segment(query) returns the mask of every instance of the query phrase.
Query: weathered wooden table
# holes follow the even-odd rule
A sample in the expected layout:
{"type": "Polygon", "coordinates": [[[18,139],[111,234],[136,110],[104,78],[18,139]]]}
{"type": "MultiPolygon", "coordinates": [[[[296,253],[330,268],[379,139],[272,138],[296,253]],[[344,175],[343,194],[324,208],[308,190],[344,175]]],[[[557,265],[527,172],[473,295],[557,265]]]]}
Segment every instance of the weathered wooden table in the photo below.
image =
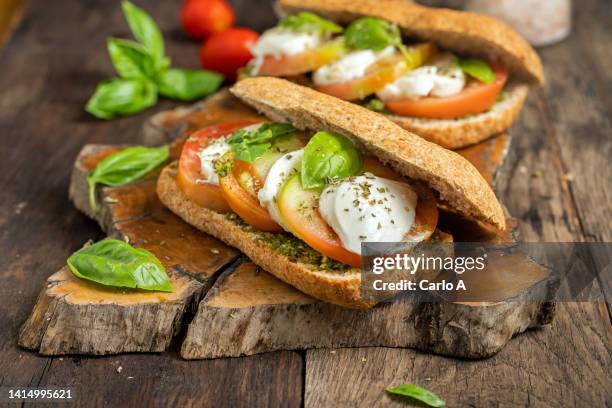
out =
{"type": "MultiPolygon", "coordinates": [[[[0,53],[0,249],[0,386],[75,386],[80,404],[119,406],[127,405],[268,406],[364,406],[400,404],[385,395],[384,387],[401,382],[420,383],[441,395],[449,406],[541,405],[546,406],[604,406],[612,404],[611,351],[612,330],[609,302],[560,304],[553,326],[520,335],[495,357],[482,361],[464,361],[419,353],[412,350],[376,348],[277,352],[244,358],[191,361],[180,360],[175,349],[163,354],[113,356],[101,358],[69,357],[48,359],[17,347],[18,328],[27,316],[46,277],[87,240],[103,237],[97,225],[73,208],[66,197],[72,161],[85,143],[136,143],[141,123],[151,113],[176,106],[166,100],[142,115],[105,122],[96,121],[82,110],[96,83],[112,73],[105,49],[105,36],[129,36],[118,2],[65,0],[61,1],[32,0],[21,25],[0,53]]],[[[612,167],[612,70],[612,12],[607,0],[583,0],[576,9],[574,34],[564,43],[541,50],[549,82],[543,89],[532,92],[515,128],[512,149],[496,185],[498,194],[514,216],[520,219],[522,238],[533,241],[612,241],[612,167]]],[[[167,50],[178,67],[198,66],[197,45],[183,38],[179,26],[179,0],[138,2],[151,12],[166,34],[167,50]]],[[[275,22],[269,1],[234,1],[240,24],[262,30],[275,22]]]]}

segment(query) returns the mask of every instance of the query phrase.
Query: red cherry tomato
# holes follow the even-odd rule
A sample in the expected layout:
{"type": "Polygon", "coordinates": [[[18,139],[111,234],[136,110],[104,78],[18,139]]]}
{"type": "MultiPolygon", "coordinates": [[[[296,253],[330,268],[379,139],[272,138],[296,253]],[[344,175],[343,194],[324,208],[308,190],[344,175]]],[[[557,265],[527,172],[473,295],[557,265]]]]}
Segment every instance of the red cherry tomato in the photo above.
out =
{"type": "Polygon", "coordinates": [[[181,19],[184,31],[191,37],[195,39],[204,39],[215,33],[223,31],[229,28],[234,24],[235,16],[233,9],[225,0],[186,0],[181,11],[181,19]]]}
{"type": "Polygon", "coordinates": [[[254,31],[247,28],[232,28],[212,35],[203,45],[200,52],[201,64],[203,68],[219,72],[223,74],[228,80],[235,80],[238,69],[245,66],[252,58],[250,48],[257,42],[259,35],[254,31]]]}

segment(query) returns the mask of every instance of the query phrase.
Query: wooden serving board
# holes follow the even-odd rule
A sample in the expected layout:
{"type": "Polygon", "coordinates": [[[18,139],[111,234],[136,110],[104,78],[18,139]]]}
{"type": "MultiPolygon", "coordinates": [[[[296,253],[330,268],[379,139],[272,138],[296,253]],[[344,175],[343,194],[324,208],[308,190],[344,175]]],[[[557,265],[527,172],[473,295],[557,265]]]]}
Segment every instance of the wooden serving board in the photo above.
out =
{"type": "MultiPolygon", "coordinates": [[[[156,174],[126,186],[99,188],[100,212],[91,214],[87,196],[86,174],[103,158],[121,148],[117,146],[86,145],[75,162],[70,188],[70,196],[76,207],[96,220],[109,236],[126,239],[134,245],[152,251],[166,266],[175,290],[171,294],[147,293],[109,288],[76,278],[64,268],[52,275],[41,292],[33,312],[21,329],[19,344],[47,355],[76,354],[112,354],[126,352],[157,352],[165,350],[184,324],[188,327],[181,348],[182,358],[195,359],[246,355],[276,350],[333,347],[377,346],[408,347],[441,354],[470,358],[487,357],[499,351],[512,336],[527,329],[550,323],[554,314],[554,305],[545,302],[445,303],[425,303],[397,302],[380,305],[368,311],[350,310],[313,299],[258,268],[235,250],[189,226],[162,206],[155,193],[156,174]]],[[[156,115],[145,127],[145,140],[171,142],[171,153],[176,157],[185,134],[196,128],[233,119],[258,116],[224,91],[194,107],[156,115]]],[[[492,181],[509,139],[503,135],[462,152],[492,181]]],[[[516,300],[542,288],[540,284],[547,272],[534,265],[518,270],[510,264],[498,273],[515,277],[517,284],[503,296],[516,300]]],[[[485,241],[500,240],[497,236],[474,232],[464,225],[457,227],[457,235],[485,241]]],[[[496,285],[496,275],[491,273],[489,285],[496,285]]]]}

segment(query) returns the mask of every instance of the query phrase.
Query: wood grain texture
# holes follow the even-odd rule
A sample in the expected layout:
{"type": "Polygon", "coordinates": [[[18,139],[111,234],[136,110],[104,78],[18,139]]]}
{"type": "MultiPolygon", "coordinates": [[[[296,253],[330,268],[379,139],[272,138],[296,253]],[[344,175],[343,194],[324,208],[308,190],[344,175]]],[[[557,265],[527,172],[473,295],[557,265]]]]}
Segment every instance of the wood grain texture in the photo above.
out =
{"type": "MultiPolygon", "coordinates": [[[[608,378],[612,365],[611,343],[612,333],[608,312],[602,303],[561,303],[551,328],[529,332],[520,336],[494,357],[476,363],[437,358],[405,350],[379,349],[340,350],[332,354],[325,350],[308,351],[305,406],[370,406],[400,404],[383,393],[385,387],[401,383],[417,383],[435,391],[452,406],[609,406],[612,386],[608,378]],[[341,392],[351,396],[347,403],[335,398],[341,392]]],[[[606,130],[595,129],[595,123],[601,123],[609,114],[591,122],[598,111],[585,108],[600,104],[594,96],[594,89],[584,88],[584,83],[592,83],[593,78],[585,73],[601,65],[582,60],[577,64],[576,56],[585,52],[583,43],[572,37],[568,42],[542,50],[542,54],[549,82],[544,90],[530,97],[518,123],[510,130],[513,139],[508,158],[497,179],[497,193],[513,215],[519,218],[520,237],[526,241],[568,242],[585,240],[579,201],[589,201],[589,207],[598,207],[591,216],[601,236],[610,228],[609,219],[602,212],[608,211],[607,199],[600,196],[609,193],[609,178],[592,172],[609,171],[606,130]],[[568,179],[562,154],[579,155],[570,162],[581,169],[590,167],[592,180],[587,180],[581,175],[582,186],[575,190],[571,189],[577,182],[568,179]],[[574,127],[574,134],[565,133],[563,142],[559,141],[558,128],[576,120],[588,129],[574,127]],[[578,94],[568,82],[568,74],[582,91],[578,94]],[[593,195],[585,188],[594,185],[600,190],[593,195]],[[557,113],[549,108],[550,103],[557,107],[557,113]]],[[[595,32],[603,30],[598,22],[594,30],[592,15],[585,12],[577,31],[595,32]]],[[[590,6],[604,7],[602,2],[590,1],[590,6]]]]}
{"type": "MultiPolygon", "coordinates": [[[[482,358],[498,352],[514,334],[531,328],[549,324],[554,314],[554,306],[546,302],[520,302],[520,298],[527,296],[542,298],[535,293],[546,289],[538,285],[510,294],[512,301],[487,304],[433,303],[417,303],[409,298],[378,305],[370,310],[353,310],[318,301],[301,293],[259,269],[249,262],[224,273],[202,301],[194,318],[191,322],[181,349],[182,358],[193,359],[248,355],[282,349],[292,350],[317,348],[377,346],[414,348],[440,354],[469,358],[482,358]]],[[[497,270],[501,274],[513,274],[513,268],[509,270],[497,270]]],[[[525,265],[521,272],[528,274],[529,265],[525,265]]],[[[516,280],[520,279],[520,272],[515,272],[516,280]]],[[[534,265],[536,274],[541,270],[534,265]]]]}
{"type": "MultiPolygon", "coordinates": [[[[67,198],[71,161],[85,143],[137,143],[139,126],[149,114],[177,106],[164,100],[157,107],[134,117],[98,123],[81,110],[96,83],[113,73],[104,47],[106,35],[128,37],[128,31],[116,2],[93,0],[85,2],[33,0],[24,21],[0,54],[0,187],[3,193],[0,202],[0,273],[3,283],[0,287],[0,385],[73,385],[79,388],[79,405],[142,406],[168,405],[229,406],[301,406],[303,365],[300,353],[270,353],[248,358],[185,362],[175,352],[158,355],[127,355],[109,358],[43,358],[17,348],[17,330],[33,304],[50,268],[61,267],[66,257],[88,239],[103,236],[98,226],[74,210],[67,198]]],[[[498,191],[514,215],[520,217],[523,239],[560,241],[609,236],[610,220],[604,217],[610,202],[601,202],[609,184],[598,170],[607,168],[605,150],[610,109],[610,8],[607,0],[576,2],[575,38],[542,51],[549,83],[541,98],[532,97],[512,133],[517,135],[498,191]],[[542,109],[549,112],[553,139],[543,138],[542,109]],[[563,142],[556,143],[562,171],[552,161],[551,140],[559,141],[557,131],[563,131],[563,142]],[[578,170],[592,165],[577,187],[578,170]],[[569,169],[571,174],[566,187],[561,182],[569,169]],[[567,108],[568,98],[580,101],[567,108]],[[571,132],[565,126],[571,119],[571,132]]],[[[495,357],[486,361],[464,362],[395,349],[386,370],[364,370],[360,356],[352,353],[376,352],[366,362],[375,361],[380,349],[342,350],[354,364],[309,360],[328,351],[309,353],[307,407],[319,401],[369,406],[380,400],[388,370],[399,372],[393,381],[414,381],[433,389],[453,405],[484,406],[555,406],[610,406],[609,382],[601,384],[600,378],[610,378],[610,321],[605,317],[606,305],[563,305],[552,328],[521,335],[495,357]],[[358,379],[375,394],[372,399],[346,386],[353,370],[363,375],[358,379]],[[318,366],[332,369],[328,385],[310,381],[318,366]]],[[[165,32],[168,51],[178,67],[197,67],[198,44],[185,40],[178,26],[179,0],[171,1],[136,1],[152,13],[165,32]]],[[[274,15],[267,1],[235,0],[239,25],[263,29],[274,23],[274,15]]]]}
{"type": "MultiPolygon", "coordinates": [[[[96,359],[48,358],[29,353],[17,346],[18,327],[23,323],[50,271],[63,265],[67,257],[89,239],[99,239],[104,235],[96,223],[79,213],[71,204],[67,196],[71,170],[69,165],[85,143],[140,143],[139,130],[144,119],[154,112],[176,107],[177,103],[161,100],[156,107],[136,116],[105,122],[94,120],[82,110],[97,82],[113,75],[105,45],[105,38],[110,35],[128,37],[129,33],[117,2],[98,0],[84,2],[67,0],[58,1],[32,0],[20,26],[0,54],[0,152],[4,157],[0,164],[0,185],[2,192],[0,203],[0,276],[4,284],[0,287],[0,384],[15,386],[50,384],[65,386],[70,382],[79,388],[81,405],[164,405],[176,398],[198,405],[273,405],[300,406],[301,392],[302,357],[296,353],[272,353],[250,359],[220,360],[190,364],[182,362],[176,354],[136,356],[123,356],[141,371],[141,381],[131,383],[124,374],[109,382],[109,374],[117,374],[113,358],[96,359]],[[134,399],[127,397],[130,393],[137,395],[134,399]],[[267,392],[252,392],[263,388],[267,392]]],[[[198,44],[187,40],[178,27],[180,0],[170,1],[135,1],[149,10],[164,32],[168,52],[176,66],[198,68],[198,44]]],[[[267,21],[274,16],[268,8],[239,13],[239,24],[267,21]]]]}
{"type": "Polygon", "coordinates": [[[75,161],[69,190],[71,198],[76,207],[97,221],[109,236],[128,241],[136,246],[151,251],[162,263],[168,272],[173,288],[173,293],[142,292],[111,288],[75,278],[65,266],[48,279],[28,320],[20,330],[19,345],[35,350],[44,355],[87,354],[116,354],[126,352],[160,352],[166,350],[203,293],[211,286],[216,273],[238,256],[237,251],[208,236],[195,231],[163,207],[155,194],[155,174],[133,183],[119,187],[97,188],[98,212],[92,212],[88,198],[87,175],[101,160],[119,149],[102,145],[86,145],[75,161]]]}

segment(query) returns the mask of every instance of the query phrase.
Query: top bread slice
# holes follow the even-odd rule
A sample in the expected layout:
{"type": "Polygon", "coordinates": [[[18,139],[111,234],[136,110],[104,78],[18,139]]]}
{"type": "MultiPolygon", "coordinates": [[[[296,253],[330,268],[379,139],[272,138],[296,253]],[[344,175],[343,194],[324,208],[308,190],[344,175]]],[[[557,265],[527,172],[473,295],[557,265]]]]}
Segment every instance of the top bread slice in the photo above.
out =
{"type": "Polygon", "coordinates": [[[234,85],[230,90],[233,94],[265,115],[275,121],[292,123],[297,128],[317,131],[322,130],[340,133],[352,139],[364,152],[368,152],[402,175],[411,179],[424,181],[439,193],[439,197],[453,209],[466,217],[480,221],[502,230],[506,227],[504,212],[491,188],[475,167],[458,154],[427,141],[395,124],[384,116],[359,106],[293,83],[283,79],[267,77],[246,78],[234,85]]]}
{"type": "Polygon", "coordinates": [[[507,68],[518,78],[530,84],[542,84],[544,80],[542,65],[537,53],[519,34],[506,24],[496,18],[475,13],[423,6],[404,0],[277,0],[277,7],[281,13],[294,14],[304,11],[308,11],[346,26],[355,19],[366,16],[378,17],[396,24],[405,36],[424,41],[431,41],[450,51],[465,55],[483,57],[492,63],[497,63],[507,68]]]}
{"type": "Polygon", "coordinates": [[[538,55],[524,39],[505,23],[495,18],[474,13],[422,6],[403,0],[277,0],[277,7],[282,14],[293,14],[303,11],[309,11],[344,25],[358,18],[366,16],[378,17],[396,23],[405,36],[424,41],[431,41],[449,50],[463,55],[482,57],[493,63],[498,63],[508,68],[515,77],[507,87],[503,101],[495,103],[488,112],[468,117],[448,120],[420,118],[395,115],[388,115],[394,122],[426,139],[449,149],[456,149],[480,142],[507,129],[517,117],[523,105],[528,92],[527,84],[542,84],[544,80],[542,65],[538,55]]]}

